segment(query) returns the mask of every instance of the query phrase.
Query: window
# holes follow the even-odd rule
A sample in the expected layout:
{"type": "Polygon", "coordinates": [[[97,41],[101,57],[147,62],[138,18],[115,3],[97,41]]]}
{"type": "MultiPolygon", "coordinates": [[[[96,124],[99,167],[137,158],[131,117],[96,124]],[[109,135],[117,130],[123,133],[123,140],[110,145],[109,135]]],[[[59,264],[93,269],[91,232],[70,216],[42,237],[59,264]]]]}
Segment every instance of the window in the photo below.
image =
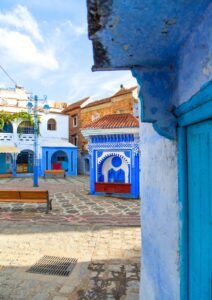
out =
{"type": "Polygon", "coordinates": [[[54,131],[56,130],[56,121],[53,119],[49,119],[47,125],[47,130],[54,131]]]}
{"type": "Polygon", "coordinates": [[[19,134],[34,134],[34,128],[32,124],[31,125],[29,121],[24,121],[20,123],[18,127],[17,132],[19,134]]]}
{"type": "Polygon", "coordinates": [[[57,161],[65,161],[66,159],[66,157],[62,156],[57,156],[57,161]]]}
{"type": "Polygon", "coordinates": [[[78,136],[77,135],[73,135],[72,138],[72,143],[77,146],[78,144],[78,136]]]}
{"type": "Polygon", "coordinates": [[[73,123],[73,127],[77,127],[78,125],[78,116],[77,115],[73,115],[72,117],[73,123]]]}

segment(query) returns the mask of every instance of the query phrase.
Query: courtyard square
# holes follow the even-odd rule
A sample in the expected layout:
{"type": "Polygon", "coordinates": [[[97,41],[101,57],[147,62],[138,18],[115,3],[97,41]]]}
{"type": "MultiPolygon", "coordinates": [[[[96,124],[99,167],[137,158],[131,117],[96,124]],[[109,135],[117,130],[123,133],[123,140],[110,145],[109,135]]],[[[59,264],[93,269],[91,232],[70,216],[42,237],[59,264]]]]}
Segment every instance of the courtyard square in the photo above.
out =
{"type": "MultiPolygon", "coordinates": [[[[54,300],[91,300],[122,299],[135,300],[139,299],[140,261],[140,238],[139,215],[140,200],[95,196],[89,195],[88,176],[77,176],[64,179],[56,178],[40,179],[38,189],[48,189],[52,199],[53,210],[46,214],[44,204],[9,204],[1,203],[0,218],[0,300],[27,299],[39,300],[43,299],[54,300]],[[76,259],[77,263],[68,277],[52,275],[30,273],[26,271],[46,255],[55,258],[69,258],[76,259]]],[[[0,180],[0,189],[32,189],[32,178],[6,178],[0,180]]]]}

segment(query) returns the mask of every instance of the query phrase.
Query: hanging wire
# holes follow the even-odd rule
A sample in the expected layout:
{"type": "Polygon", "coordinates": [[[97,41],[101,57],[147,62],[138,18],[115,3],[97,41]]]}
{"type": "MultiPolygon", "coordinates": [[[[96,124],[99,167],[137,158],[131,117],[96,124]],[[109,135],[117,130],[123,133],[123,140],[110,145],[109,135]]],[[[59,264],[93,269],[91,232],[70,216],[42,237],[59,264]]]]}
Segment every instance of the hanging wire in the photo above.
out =
{"type": "Polygon", "coordinates": [[[14,86],[17,86],[17,82],[16,84],[15,80],[13,80],[13,79],[8,73],[2,66],[1,64],[0,67],[1,69],[7,77],[16,85],[14,86]]]}

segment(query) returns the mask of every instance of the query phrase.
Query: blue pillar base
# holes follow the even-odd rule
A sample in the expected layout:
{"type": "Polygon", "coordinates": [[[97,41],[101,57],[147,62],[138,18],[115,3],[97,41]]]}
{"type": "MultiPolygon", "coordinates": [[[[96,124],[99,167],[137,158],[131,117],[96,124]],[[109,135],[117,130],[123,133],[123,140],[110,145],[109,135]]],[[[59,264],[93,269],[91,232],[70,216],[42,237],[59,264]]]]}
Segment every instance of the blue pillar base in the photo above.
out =
{"type": "Polygon", "coordinates": [[[33,182],[33,187],[38,187],[39,186],[38,183],[38,166],[34,166],[33,182]]]}

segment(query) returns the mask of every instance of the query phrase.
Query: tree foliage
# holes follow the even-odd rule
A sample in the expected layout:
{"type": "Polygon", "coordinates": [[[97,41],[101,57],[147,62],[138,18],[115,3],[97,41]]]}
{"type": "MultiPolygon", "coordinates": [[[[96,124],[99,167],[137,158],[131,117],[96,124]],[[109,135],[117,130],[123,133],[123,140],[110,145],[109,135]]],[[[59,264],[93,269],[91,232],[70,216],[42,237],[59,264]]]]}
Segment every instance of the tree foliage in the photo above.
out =
{"type": "MultiPolygon", "coordinates": [[[[33,115],[29,114],[29,113],[24,111],[12,113],[4,111],[0,111],[0,130],[2,130],[3,129],[5,124],[11,123],[15,121],[19,121],[21,120],[25,121],[29,121],[30,125],[34,126],[34,122],[33,115]]],[[[39,134],[39,129],[40,119],[38,116],[38,132],[39,134]]]]}

